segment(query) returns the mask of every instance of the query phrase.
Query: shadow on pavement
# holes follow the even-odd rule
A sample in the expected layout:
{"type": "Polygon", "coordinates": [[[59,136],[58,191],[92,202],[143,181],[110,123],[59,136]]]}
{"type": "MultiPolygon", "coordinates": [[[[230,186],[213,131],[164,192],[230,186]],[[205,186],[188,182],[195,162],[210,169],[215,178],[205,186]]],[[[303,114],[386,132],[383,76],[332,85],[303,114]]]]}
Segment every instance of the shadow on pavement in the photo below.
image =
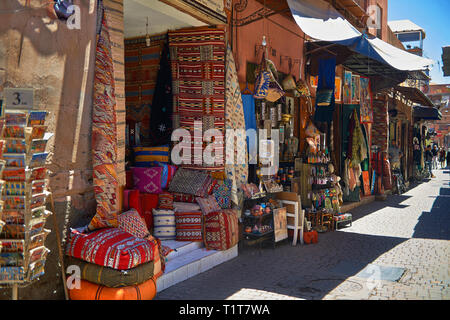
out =
{"type": "MultiPolygon", "coordinates": [[[[268,247],[262,249],[247,247],[239,250],[239,259],[233,259],[195,277],[178,284],[159,293],[155,299],[222,300],[229,298],[242,300],[257,299],[266,299],[274,294],[303,299],[316,300],[323,298],[347,279],[357,274],[380,256],[407,240],[402,238],[392,237],[376,236],[346,232],[327,232],[319,235],[319,242],[315,244],[291,246],[291,241],[278,244],[275,249],[268,247]],[[262,295],[261,298],[254,296],[255,292],[262,295]]],[[[363,290],[364,286],[356,282],[347,290],[363,290]]]]}
{"type": "Polygon", "coordinates": [[[361,206],[351,210],[353,221],[360,219],[377,211],[387,207],[396,208],[402,209],[408,207],[408,205],[402,205],[401,203],[412,197],[407,195],[391,195],[384,201],[375,201],[367,205],[361,206]]]}
{"type": "Polygon", "coordinates": [[[434,202],[430,212],[422,212],[418,222],[415,227],[413,238],[424,238],[431,239],[450,240],[450,215],[449,211],[450,205],[450,188],[441,188],[439,194],[434,202]]]}

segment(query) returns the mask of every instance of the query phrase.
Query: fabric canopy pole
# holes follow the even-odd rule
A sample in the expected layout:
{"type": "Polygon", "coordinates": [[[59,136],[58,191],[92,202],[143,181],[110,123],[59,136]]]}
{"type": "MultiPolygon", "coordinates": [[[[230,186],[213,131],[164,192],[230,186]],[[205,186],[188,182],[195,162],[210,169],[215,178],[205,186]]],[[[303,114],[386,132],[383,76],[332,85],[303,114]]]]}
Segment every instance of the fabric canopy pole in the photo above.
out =
{"type": "Polygon", "coordinates": [[[98,30],[95,62],[92,130],[93,180],[94,190],[97,207],[95,215],[88,226],[89,230],[118,226],[117,216],[118,206],[118,180],[116,168],[117,145],[116,111],[115,88],[114,73],[110,40],[106,16],[101,0],[98,9],[101,15],[99,15],[101,23],[100,30],[98,30]]]}
{"type": "Polygon", "coordinates": [[[434,61],[410,53],[395,47],[371,35],[363,34],[349,23],[331,4],[321,0],[287,0],[292,14],[297,24],[305,34],[316,40],[321,40],[346,46],[353,51],[388,65],[400,71],[409,71],[424,70],[430,65],[434,63],[434,61]]]}

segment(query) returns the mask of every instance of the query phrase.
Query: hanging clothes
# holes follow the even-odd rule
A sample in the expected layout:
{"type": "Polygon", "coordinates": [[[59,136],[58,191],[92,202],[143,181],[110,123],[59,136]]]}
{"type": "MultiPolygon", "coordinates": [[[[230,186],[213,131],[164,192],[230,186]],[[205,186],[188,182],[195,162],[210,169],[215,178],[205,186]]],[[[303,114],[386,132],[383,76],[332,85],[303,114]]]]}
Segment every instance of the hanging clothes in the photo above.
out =
{"type": "MultiPolygon", "coordinates": [[[[320,59],[319,64],[318,84],[316,94],[316,107],[314,117],[314,121],[325,122],[330,122],[333,120],[333,116],[335,109],[335,79],[336,61],[335,57],[327,59],[320,59]],[[319,96],[323,91],[325,89],[330,89],[331,91],[331,95],[329,100],[330,104],[326,106],[321,106],[317,105],[319,96]]],[[[326,93],[328,96],[330,93],[326,93]]]]}
{"type": "Polygon", "coordinates": [[[150,125],[150,141],[153,146],[168,144],[171,142],[172,126],[173,123],[172,118],[173,105],[172,98],[172,77],[169,53],[169,45],[167,40],[164,45],[162,52],[155,91],[151,108],[150,125]]]}
{"type": "MultiPolygon", "coordinates": [[[[247,130],[254,129],[257,135],[258,134],[258,130],[257,126],[255,110],[255,100],[252,93],[248,94],[241,94],[243,105],[244,114],[245,120],[245,129],[247,130]]],[[[256,164],[257,158],[257,143],[258,145],[257,139],[252,144],[248,136],[247,139],[246,137],[247,143],[248,160],[250,164],[256,164]]]]}

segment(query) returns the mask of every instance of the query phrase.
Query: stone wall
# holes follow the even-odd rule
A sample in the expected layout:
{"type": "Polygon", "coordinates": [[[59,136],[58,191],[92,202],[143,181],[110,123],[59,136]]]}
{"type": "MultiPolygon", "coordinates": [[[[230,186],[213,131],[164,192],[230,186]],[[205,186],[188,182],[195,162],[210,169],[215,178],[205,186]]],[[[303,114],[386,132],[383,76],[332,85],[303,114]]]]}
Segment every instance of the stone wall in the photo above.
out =
{"type": "MultiPolygon", "coordinates": [[[[85,225],[89,222],[95,211],[95,202],[92,185],[91,136],[92,98],[96,40],[96,0],[73,0],[80,8],[80,29],[69,29],[66,23],[49,17],[47,9],[48,0],[31,0],[28,8],[24,7],[26,0],[9,0],[0,2],[0,87],[26,87],[35,89],[35,108],[49,111],[49,131],[55,133],[49,144],[49,152],[50,186],[53,191],[56,209],[54,216],[63,241],[66,236],[68,228],[85,225]]],[[[115,72],[118,117],[118,170],[121,181],[125,182],[124,171],[124,130],[125,122],[123,52],[123,9],[122,0],[105,0],[105,4],[113,46],[113,55],[115,72]]],[[[37,282],[28,287],[19,289],[19,299],[64,299],[56,236],[55,220],[51,216],[47,221],[46,228],[52,230],[45,244],[51,251],[47,259],[45,275],[37,282]]],[[[10,299],[12,290],[0,288],[0,299],[10,299]]]]}

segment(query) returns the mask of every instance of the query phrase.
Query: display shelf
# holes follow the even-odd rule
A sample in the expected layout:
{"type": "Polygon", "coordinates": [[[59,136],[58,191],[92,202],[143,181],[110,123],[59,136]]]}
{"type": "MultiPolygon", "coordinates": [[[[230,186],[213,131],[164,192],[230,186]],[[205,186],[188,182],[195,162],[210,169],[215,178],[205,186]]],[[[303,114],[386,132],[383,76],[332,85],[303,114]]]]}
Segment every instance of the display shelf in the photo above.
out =
{"type": "Polygon", "coordinates": [[[46,209],[47,198],[52,194],[48,191],[47,168],[45,167],[48,154],[45,150],[53,134],[46,132],[45,120],[48,115],[48,111],[22,110],[10,110],[6,109],[3,120],[4,128],[1,136],[2,146],[1,158],[3,162],[1,176],[3,189],[1,193],[2,207],[0,211],[0,220],[4,223],[0,235],[0,286],[25,286],[37,280],[44,273],[45,261],[50,250],[45,247],[45,240],[51,231],[44,228],[47,218],[53,213],[46,209]]]}

